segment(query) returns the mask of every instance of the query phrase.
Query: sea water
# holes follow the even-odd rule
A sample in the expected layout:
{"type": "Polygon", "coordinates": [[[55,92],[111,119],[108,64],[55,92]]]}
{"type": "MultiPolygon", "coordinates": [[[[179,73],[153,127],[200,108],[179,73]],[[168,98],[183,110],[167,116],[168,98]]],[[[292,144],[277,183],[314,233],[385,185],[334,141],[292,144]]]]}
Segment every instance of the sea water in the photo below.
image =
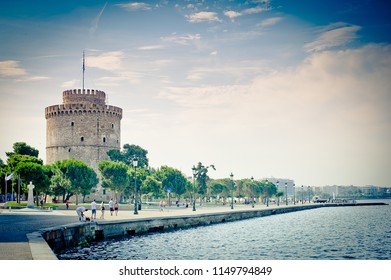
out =
{"type": "Polygon", "coordinates": [[[65,250],[57,254],[58,259],[129,260],[258,260],[264,259],[269,260],[340,260],[347,259],[370,260],[391,260],[391,201],[387,200],[388,205],[369,206],[327,207],[225,223],[167,232],[148,234],[124,238],[91,243],[86,247],[78,247],[65,250]]]}

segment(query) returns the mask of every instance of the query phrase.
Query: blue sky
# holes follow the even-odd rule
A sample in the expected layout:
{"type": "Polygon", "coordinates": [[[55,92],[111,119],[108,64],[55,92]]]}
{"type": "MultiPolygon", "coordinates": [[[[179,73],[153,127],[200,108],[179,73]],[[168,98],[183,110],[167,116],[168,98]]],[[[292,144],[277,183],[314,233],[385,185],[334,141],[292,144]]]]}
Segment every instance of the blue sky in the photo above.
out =
{"type": "Polygon", "coordinates": [[[15,1],[0,2],[0,125],[3,131],[0,141],[0,158],[5,159],[5,152],[12,150],[13,142],[24,141],[39,149],[41,158],[45,159],[45,128],[44,107],[62,103],[62,91],[82,87],[82,52],[86,53],[86,88],[105,90],[110,104],[124,109],[121,142],[141,145],[148,150],[151,166],[171,165],[190,175],[192,166],[198,162],[217,165],[210,175],[215,178],[228,177],[232,171],[236,178],[261,177],[293,178],[297,185],[372,185],[390,186],[391,154],[391,47],[390,3],[383,1],[290,1],[286,0],[248,1],[99,1],[15,1]]]}

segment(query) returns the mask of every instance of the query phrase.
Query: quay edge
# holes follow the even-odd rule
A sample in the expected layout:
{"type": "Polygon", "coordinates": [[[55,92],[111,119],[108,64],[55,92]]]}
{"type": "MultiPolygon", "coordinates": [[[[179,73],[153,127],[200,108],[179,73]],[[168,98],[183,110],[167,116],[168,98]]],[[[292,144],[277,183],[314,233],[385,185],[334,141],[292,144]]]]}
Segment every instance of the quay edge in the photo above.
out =
{"type": "Polygon", "coordinates": [[[214,213],[208,213],[185,215],[180,215],[171,217],[151,218],[133,219],[117,221],[101,221],[82,223],[76,223],[54,228],[45,229],[39,232],[43,238],[54,252],[65,248],[78,246],[93,241],[97,241],[111,238],[173,230],[209,225],[246,219],[273,215],[325,207],[358,206],[381,205],[388,205],[384,203],[351,203],[347,204],[321,203],[316,204],[288,206],[280,206],[279,208],[261,209],[253,209],[230,211],[214,213]]]}

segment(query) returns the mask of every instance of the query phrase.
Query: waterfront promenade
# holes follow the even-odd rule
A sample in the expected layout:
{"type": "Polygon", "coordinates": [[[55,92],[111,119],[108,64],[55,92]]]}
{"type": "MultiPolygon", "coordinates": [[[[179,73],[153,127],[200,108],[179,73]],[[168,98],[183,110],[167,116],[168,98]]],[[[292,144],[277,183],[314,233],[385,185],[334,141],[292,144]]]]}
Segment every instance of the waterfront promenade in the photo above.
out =
{"type": "MultiPolygon", "coordinates": [[[[30,260],[34,259],[32,250],[40,250],[39,255],[45,255],[46,248],[39,248],[48,246],[32,245],[36,243],[31,237],[31,233],[47,228],[56,227],[71,224],[80,223],[75,210],[76,206],[72,204],[68,210],[63,209],[55,210],[27,209],[0,209],[0,260],[30,260]]],[[[138,215],[133,215],[133,208],[129,205],[120,205],[120,209],[117,216],[113,213],[112,217],[107,209],[105,212],[104,219],[99,219],[102,211],[97,210],[97,223],[109,221],[113,222],[117,221],[160,218],[165,217],[178,217],[182,216],[232,212],[279,208],[285,207],[285,205],[281,206],[271,205],[267,207],[264,205],[255,205],[255,208],[251,208],[251,205],[235,205],[235,209],[230,209],[230,205],[201,207],[197,204],[197,210],[193,212],[191,206],[187,207],[189,208],[172,206],[170,207],[166,206],[162,212],[157,205],[149,205],[144,204],[142,210],[138,211],[138,215]]],[[[51,252],[48,252],[47,259],[52,259],[51,252]]],[[[87,213],[87,217],[91,216],[90,209],[87,213]]]]}
{"type": "MultiPolygon", "coordinates": [[[[82,224],[78,220],[75,210],[76,206],[72,205],[69,210],[60,209],[51,211],[38,209],[0,209],[0,260],[21,260],[44,259],[56,259],[49,247],[39,234],[35,233],[44,229],[69,225],[82,224]]],[[[187,216],[212,214],[226,214],[238,212],[259,211],[266,212],[277,208],[282,210],[287,207],[290,208],[300,207],[295,210],[303,210],[309,207],[321,207],[322,204],[312,204],[283,205],[277,206],[273,204],[268,207],[264,205],[255,205],[255,209],[248,205],[235,205],[235,209],[230,209],[230,205],[220,206],[213,206],[213,205],[201,207],[197,204],[197,210],[193,212],[191,207],[188,208],[175,206],[165,207],[162,212],[157,205],[143,205],[143,210],[139,211],[137,216],[133,214],[133,208],[129,205],[121,205],[117,217],[115,214],[111,215],[109,211],[105,211],[105,219],[99,219],[101,212],[97,210],[97,217],[96,224],[99,225],[116,222],[121,223],[125,221],[132,221],[136,222],[141,219],[154,219],[183,217],[187,216]]],[[[92,215],[89,209],[87,216],[92,215]]]]}

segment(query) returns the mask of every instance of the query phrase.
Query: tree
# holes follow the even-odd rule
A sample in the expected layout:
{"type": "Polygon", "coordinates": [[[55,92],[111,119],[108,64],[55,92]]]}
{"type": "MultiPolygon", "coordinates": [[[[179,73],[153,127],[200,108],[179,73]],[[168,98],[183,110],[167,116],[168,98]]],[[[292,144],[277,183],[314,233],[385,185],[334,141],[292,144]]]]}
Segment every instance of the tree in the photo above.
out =
{"type": "Polygon", "coordinates": [[[162,166],[156,173],[157,178],[163,183],[162,184],[163,191],[168,192],[168,190],[171,192],[176,194],[179,202],[181,195],[183,195],[186,191],[186,187],[188,186],[188,182],[185,176],[178,170],[171,167],[166,166],[162,166]]]}
{"type": "Polygon", "coordinates": [[[74,194],[72,193],[71,192],[71,182],[56,165],[51,165],[53,175],[50,180],[51,182],[51,187],[54,193],[54,195],[58,196],[61,195],[62,197],[62,201],[63,203],[70,199],[68,198],[74,194]]]}
{"type": "Polygon", "coordinates": [[[76,205],[78,205],[78,194],[83,194],[83,202],[86,195],[90,193],[91,189],[98,183],[97,175],[94,170],[82,161],[74,159],[67,159],[55,163],[65,176],[70,182],[71,186],[70,190],[72,194],[76,194],[76,205]]]}
{"type": "Polygon", "coordinates": [[[143,193],[147,195],[147,196],[151,196],[155,198],[159,198],[163,196],[165,196],[164,195],[162,187],[162,182],[157,179],[155,175],[148,175],[141,185],[141,193],[143,193]]]}
{"type": "Polygon", "coordinates": [[[148,151],[144,149],[137,145],[132,144],[132,145],[128,144],[125,144],[122,150],[111,150],[107,152],[107,153],[109,157],[112,161],[119,161],[124,163],[128,166],[132,166],[132,160],[135,156],[136,157],[138,161],[138,167],[142,167],[143,168],[148,166],[148,159],[147,157],[148,151]]]}
{"type": "Polygon", "coordinates": [[[214,180],[210,183],[209,187],[210,191],[210,194],[216,198],[216,205],[217,203],[217,196],[222,196],[224,197],[223,193],[224,193],[227,188],[228,187],[219,180],[214,180]]]}
{"type": "Polygon", "coordinates": [[[206,166],[204,166],[200,161],[195,168],[194,166],[195,172],[195,177],[197,182],[198,190],[198,194],[202,195],[201,196],[200,204],[207,191],[207,182],[209,178],[207,174],[209,169],[210,168],[214,168],[212,169],[216,170],[214,165],[206,166]]]}
{"type": "Polygon", "coordinates": [[[24,142],[17,142],[13,144],[13,152],[6,152],[7,157],[12,157],[14,154],[27,155],[35,157],[38,157],[39,151],[36,149],[28,145],[24,142]]]}
{"type": "Polygon", "coordinates": [[[263,192],[263,194],[266,198],[268,204],[268,202],[269,198],[276,194],[277,194],[277,189],[276,185],[275,185],[267,180],[262,180],[264,181],[261,181],[263,192]]]}
{"type": "Polygon", "coordinates": [[[102,176],[102,187],[107,188],[115,192],[115,198],[117,201],[117,193],[124,193],[125,189],[130,183],[130,177],[128,172],[130,168],[122,162],[113,162],[105,160],[98,164],[98,168],[102,176]]]}
{"type": "Polygon", "coordinates": [[[34,190],[36,198],[37,207],[39,202],[38,197],[39,193],[46,193],[49,191],[50,181],[49,176],[50,173],[49,168],[37,163],[25,161],[27,162],[19,162],[15,169],[16,174],[20,175],[21,181],[26,185],[31,181],[35,186],[34,190]]]}

